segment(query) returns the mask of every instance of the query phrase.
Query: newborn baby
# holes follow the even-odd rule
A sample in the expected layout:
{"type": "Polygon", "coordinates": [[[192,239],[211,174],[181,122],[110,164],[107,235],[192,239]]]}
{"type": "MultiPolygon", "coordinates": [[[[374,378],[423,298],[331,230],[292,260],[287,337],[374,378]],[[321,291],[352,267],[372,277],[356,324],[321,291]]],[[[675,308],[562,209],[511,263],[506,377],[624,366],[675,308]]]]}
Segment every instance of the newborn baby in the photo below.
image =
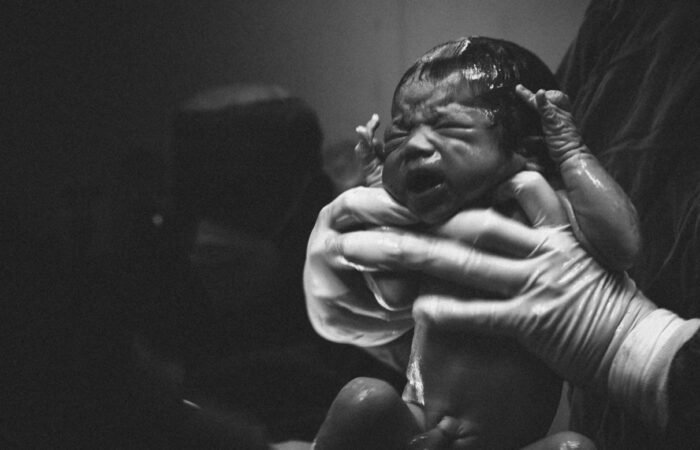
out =
{"type": "MultiPolygon", "coordinates": [[[[576,236],[601,263],[613,269],[625,269],[636,255],[639,239],[636,214],[626,195],[584,146],[550,70],[534,54],[510,42],[481,37],[452,40],[433,49],[417,60],[399,81],[393,97],[391,123],[387,126],[383,148],[373,137],[379,122],[376,116],[364,127],[357,128],[361,137],[358,152],[379,156],[368,177],[369,184],[381,185],[398,202],[404,205],[421,220],[423,229],[442,223],[464,208],[494,208],[501,213],[527,221],[513,201],[501,201],[495,188],[517,173],[526,170],[539,170],[559,192],[576,236]],[[537,91],[536,95],[522,85],[537,91]]],[[[519,449],[545,436],[557,409],[561,390],[560,378],[513,340],[442,330],[414,315],[413,341],[407,372],[408,382],[401,397],[386,382],[365,378],[353,380],[338,394],[315,440],[315,449],[400,449],[424,445],[420,433],[439,428],[452,448],[519,449]]],[[[367,283],[379,303],[389,310],[410,310],[417,296],[456,290],[462,299],[468,295],[463,288],[416,274],[365,272],[367,283]]],[[[579,449],[590,444],[581,436],[579,449]]],[[[474,298],[484,298],[484,292],[473,292],[474,298]]]]}

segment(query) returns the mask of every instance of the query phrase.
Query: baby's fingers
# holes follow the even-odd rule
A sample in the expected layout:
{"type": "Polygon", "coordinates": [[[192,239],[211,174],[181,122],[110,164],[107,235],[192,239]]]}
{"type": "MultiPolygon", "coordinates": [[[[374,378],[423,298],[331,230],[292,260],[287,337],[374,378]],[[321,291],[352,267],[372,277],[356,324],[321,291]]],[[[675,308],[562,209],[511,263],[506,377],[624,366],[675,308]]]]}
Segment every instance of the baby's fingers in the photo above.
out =
{"type": "Polygon", "coordinates": [[[374,140],[374,135],[379,125],[379,117],[375,112],[365,126],[361,125],[356,127],[356,131],[361,140],[361,143],[364,143],[371,147],[374,140]]]}
{"type": "Polygon", "coordinates": [[[366,125],[366,127],[370,134],[370,137],[373,137],[378,127],[380,122],[379,117],[376,113],[372,115],[370,119],[366,125]]]}
{"type": "Polygon", "coordinates": [[[421,295],[414,304],[413,310],[414,318],[429,321],[442,329],[459,331],[463,332],[467,331],[481,334],[506,336],[517,333],[513,329],[513,324],[518,322],[517,306],[514,300],[483,300],[471,299],[467,302],[463,299],[446,295],[430,295],[421,295]]]}
{"type": "Polygon", "coordinates": [[[567,95],[560,91],[556,90],[550,90],[546,91],[541,89],[534,93],[519,83],[515,88],[516,95],[524,101],[534,109],[540,111],[541,114],[545,113],[547,109],[554,106],[568,112],[571,108],[570,101],[567,95]]]}
{"type": "MultiPolygon", "coordinates": [[[[368,230],[344,233],[330,238],[326,241],[326,253],[346,262],[350,266],[361,270],[406,271],[419,271],[426,274],[472,288],[490,291],[503,296],[508,296],[518,292],[529,282],[533,268],[528,265],[530,260],[510,259],[478,250],[473,247],[448,239],[411,233],[404,230],[384,228],[380,230],[368,230]]],[[[539,242],[533,245],[530,254],[543,251],[547,242],[547,236],[543,234],[539,242]]],[[[538,230],[531,230],[538,234],[538,230]]]]}
{"type": "Polygon", "coordinates": [[[531,107],[536,110],[538,110],[538,100],[535,94],[527,88],[521,84],[517,84],[515,88],[515,92],[517,96],[531,107]]]}
{"type": "Polygon", "coordinates": [[[381,185],[382,171],[383,167],[381,162],[378,157],[378,154],[381,150],[381,142],[374,138],[374,134],[379,126],[379,118],[377,114],[373,114],[371,118],[365,126],[360,125],[355,129],[360,139],[355,148],[355,152],[361,164],[366,186],[372,187],[381,185]]]}

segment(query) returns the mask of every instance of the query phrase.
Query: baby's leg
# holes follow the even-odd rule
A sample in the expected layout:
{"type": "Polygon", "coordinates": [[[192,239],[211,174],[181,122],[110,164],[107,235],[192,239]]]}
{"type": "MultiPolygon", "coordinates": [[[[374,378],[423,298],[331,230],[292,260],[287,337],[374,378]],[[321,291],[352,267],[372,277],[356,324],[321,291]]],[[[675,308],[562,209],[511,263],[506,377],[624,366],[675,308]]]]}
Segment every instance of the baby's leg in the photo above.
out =
{"type": "Polygon", "coordinates": [[[314,441],[314,450],[393,450],[404,450],[411,438],[422,431],[411,411],[391,385],[381,380],[361,377],[350,381],[337,395],[314,441]]]}

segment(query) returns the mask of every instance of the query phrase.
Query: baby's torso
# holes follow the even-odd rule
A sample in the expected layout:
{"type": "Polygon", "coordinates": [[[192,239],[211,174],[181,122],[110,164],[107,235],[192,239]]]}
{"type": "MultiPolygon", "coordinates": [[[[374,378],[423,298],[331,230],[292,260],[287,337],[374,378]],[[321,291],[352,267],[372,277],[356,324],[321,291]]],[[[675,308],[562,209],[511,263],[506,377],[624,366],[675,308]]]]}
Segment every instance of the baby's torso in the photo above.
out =
{"type": "MultiPolygon", "coordinates": [[[[478,335],[468,332],[440,329],[429,322],[416,319],[411,354],[406,374],[408,381],[403,394],[404,400],[422,412],[423,425],[427,430],[435,427],[443,417],[449,416],[459,420],[465,437],[474,436],[474,445],[466,445],[471,439],[465,439],[465,448],[499,448],[503,445],[518,445],[545,434],[556,412],[561,390],[561,382],[549,369],[512,339],[478,335]],[[504,435],[511,436],[504,442],[504,435]]],[[[419,295],[442,295],[455,296],[464,300],[484,298],[485,294],[438,280],[421,279],[419,295]]],[[[511,208],[507,215],[525,221],[524,217],[517,209],[511,208]]]]}

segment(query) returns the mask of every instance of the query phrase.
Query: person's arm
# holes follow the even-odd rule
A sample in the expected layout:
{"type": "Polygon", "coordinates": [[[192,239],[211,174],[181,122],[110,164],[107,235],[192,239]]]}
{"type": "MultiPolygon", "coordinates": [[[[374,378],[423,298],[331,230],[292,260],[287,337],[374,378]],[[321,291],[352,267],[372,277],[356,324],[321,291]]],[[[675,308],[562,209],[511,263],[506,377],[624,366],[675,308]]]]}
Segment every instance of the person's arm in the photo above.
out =
{"type": "Polygon", "coordinates": [[[557,198],[547,183],[535,174],[523,172],[508,183],[505,189],[518,199],[530,218],[538,218],[539,228],[531,228],[489,211],[464,211],[434,230],[435,236],[418,235],[404,230],[366,231],[338,236],[332,244],[339,254],[352,263],[371,268],[379,267],[406,270],[420,270],[434,276],[489,292],[498,299],[463,301],[456,292],[453,296],[433,294],[421,295],[414,306],[414,313],[445,327],[514,337],[563,377],[576,385],[589,386],[607,393],[628,410],[659,430],[666,429],[669,417],[669,370],[679,350],[700,329],[700,319],[684,320],[671,312],[657,307],[640,292],[625,273],[607,271],[587,254],[570,231],[557,198]]]}

